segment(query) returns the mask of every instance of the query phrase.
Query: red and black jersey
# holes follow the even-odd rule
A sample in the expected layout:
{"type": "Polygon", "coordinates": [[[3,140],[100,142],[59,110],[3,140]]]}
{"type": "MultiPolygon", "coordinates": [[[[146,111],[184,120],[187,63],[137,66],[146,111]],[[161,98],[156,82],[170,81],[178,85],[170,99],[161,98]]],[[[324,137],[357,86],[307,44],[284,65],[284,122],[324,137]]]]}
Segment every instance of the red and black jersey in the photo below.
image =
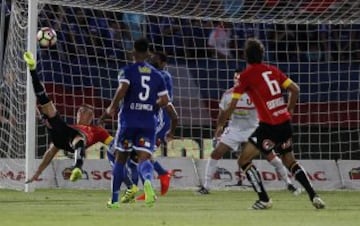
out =
{"type": "Polygon", "coordinates": [[[246,92],[253,101],[258,113],[259,121],[273,125],[281,124],[286,121],[290,120],[291,116],[287,109],[287,105],[281,90],[287,88],[292,82],[287,76],[276,67],[265,64],[250,64],[240,75],[238,81],[234,86],[233,97],[236,98],[246,92]]]}
{"type": "Polygon", "coordinates": [[[112,137],[103,127],[91,125],[72,125],[71,127],[77,130],[82,134],[83,134],[86,140],[86,146],[88,147],[98,142],[103,142],[101,143],[109,144],[112,139],[112,137]]]}

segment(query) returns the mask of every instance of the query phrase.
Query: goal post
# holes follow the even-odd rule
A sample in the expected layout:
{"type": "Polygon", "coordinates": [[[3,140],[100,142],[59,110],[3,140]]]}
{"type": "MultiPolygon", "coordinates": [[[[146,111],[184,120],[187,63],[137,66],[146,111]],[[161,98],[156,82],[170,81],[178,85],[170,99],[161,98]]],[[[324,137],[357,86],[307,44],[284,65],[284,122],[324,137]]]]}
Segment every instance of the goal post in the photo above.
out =
{"type": "MultiPolygon", "coordinates": [[[[117,87],[117,74],[119,69],[132,61],[131,50],[135,39],[144,35],[150,41],[152,50],[167,52],[169,63],[167,68],[172,75],[174,86],[174,104],[180,116],[180,121],[176,134],[178,139],[168,144],[167,152],[169,156],[182,156],[207,157],[212,150],[211,141],[216,123],[219,99],[224,91],[233,86],[233,70],[246,67],[243,55],[243,46],[247,37],[258,37],[266,47],[265,62],[276,65],[300,85],[301,93],[293,119],[295,148],[295,153],[299,159],[360,159],[359,133],[360,129],[360,67],[360,5],[358,1],[314,0],[287,1],[271,0],[260,1],[236,0],[86,0],[41,0],[35,1],[13,0],[2,76],[0,83],[1,92],[0,101],[0,187],[24,189],[23,179],[29,176],[33,159],[42,157],[50,141],[45,129],[35,118],[35,106],[31,84],[28,80],[26,65],[21,55],[27,48],[37,54],[39,75],[61,115],[70,124],[75,121],[77,107],[84,103],[94,105],[97,119],[111,101],[117,87]],[[52,27],[57,33],[58,43],[50,48],[35,48],[37,27],[52,27]]],[[[106,127],[114,134],[116,127],[116,122],[106,127]]]]}
{"type": "MultiPolygon", "coordinates": [[[[34,168],[36,141],[36,136],[32,136],[29,134],[36,134],[36,98],[34,93],[29,69],[26,73],[27,76],[26,79],[26,127],[25,152],[25,180],[31,179],[34,168]]],[[[38,8],[38,4],[37,0],[33,0],[28,2],[28,7],[27,46],[27,50],[32,53],[36,53],[37,48],[36,47],[37,44],[35,39],[37,31],[37,22],[38,8]]],[[[29,184],[25,184],[25,192],[29,192],[34,190],[34,187],[29,184]]],[[[35,63],[38,55],[34,54],[35,63]]]]}

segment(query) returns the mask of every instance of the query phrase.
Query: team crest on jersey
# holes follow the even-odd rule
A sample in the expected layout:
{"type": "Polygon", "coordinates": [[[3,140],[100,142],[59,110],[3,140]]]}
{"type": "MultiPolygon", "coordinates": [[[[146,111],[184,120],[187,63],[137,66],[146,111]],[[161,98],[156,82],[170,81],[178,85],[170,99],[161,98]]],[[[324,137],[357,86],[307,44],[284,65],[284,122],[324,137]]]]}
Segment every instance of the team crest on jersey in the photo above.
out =
{"type": "Polygon", "coordinates": [[[286,142],[282,143],[281,146],[282,149],[286,149],[290,147],[292,144],[292,140],[290,137],[286,142]]]}
{"type": "Polygon", "coordinates": [[[263,149],[266,150],[272,150],[275,146],[274,142],[268,139],[264,139],[266,140],[263,140],[262,145],[263,149]]]}

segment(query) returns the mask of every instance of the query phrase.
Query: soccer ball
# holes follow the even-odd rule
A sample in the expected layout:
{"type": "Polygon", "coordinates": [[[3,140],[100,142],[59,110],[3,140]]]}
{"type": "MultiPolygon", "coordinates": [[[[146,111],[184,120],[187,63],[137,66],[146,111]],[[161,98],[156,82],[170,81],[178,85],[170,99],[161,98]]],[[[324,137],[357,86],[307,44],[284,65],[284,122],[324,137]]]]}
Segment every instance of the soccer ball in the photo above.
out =
{"type": "Polygon", "coordinates": [[[37,34],[37,39],[41,47],[50,47],[54,45],[56,45],[55,44],[57,40],[57,36],[55,31],[51,28],[47,27],[44,27],[40,29],[37,34]]]}

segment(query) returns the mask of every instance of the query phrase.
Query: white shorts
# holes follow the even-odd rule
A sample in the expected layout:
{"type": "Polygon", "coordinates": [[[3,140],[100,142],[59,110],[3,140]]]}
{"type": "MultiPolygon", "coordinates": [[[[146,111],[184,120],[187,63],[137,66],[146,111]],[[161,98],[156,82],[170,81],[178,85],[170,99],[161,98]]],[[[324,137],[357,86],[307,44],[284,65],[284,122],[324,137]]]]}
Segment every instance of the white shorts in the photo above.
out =
{"type": "Polygon", "coordinates": [[[231,148],[235,152],[239,150],[241,143],[249,141],[248,140],[248,139],[253,132],[254,132],[255,128],[249,129],[244,130],[232,127],[226,127],[220,138],[220,140],[219,142],[223,143],[231,148]]]}

